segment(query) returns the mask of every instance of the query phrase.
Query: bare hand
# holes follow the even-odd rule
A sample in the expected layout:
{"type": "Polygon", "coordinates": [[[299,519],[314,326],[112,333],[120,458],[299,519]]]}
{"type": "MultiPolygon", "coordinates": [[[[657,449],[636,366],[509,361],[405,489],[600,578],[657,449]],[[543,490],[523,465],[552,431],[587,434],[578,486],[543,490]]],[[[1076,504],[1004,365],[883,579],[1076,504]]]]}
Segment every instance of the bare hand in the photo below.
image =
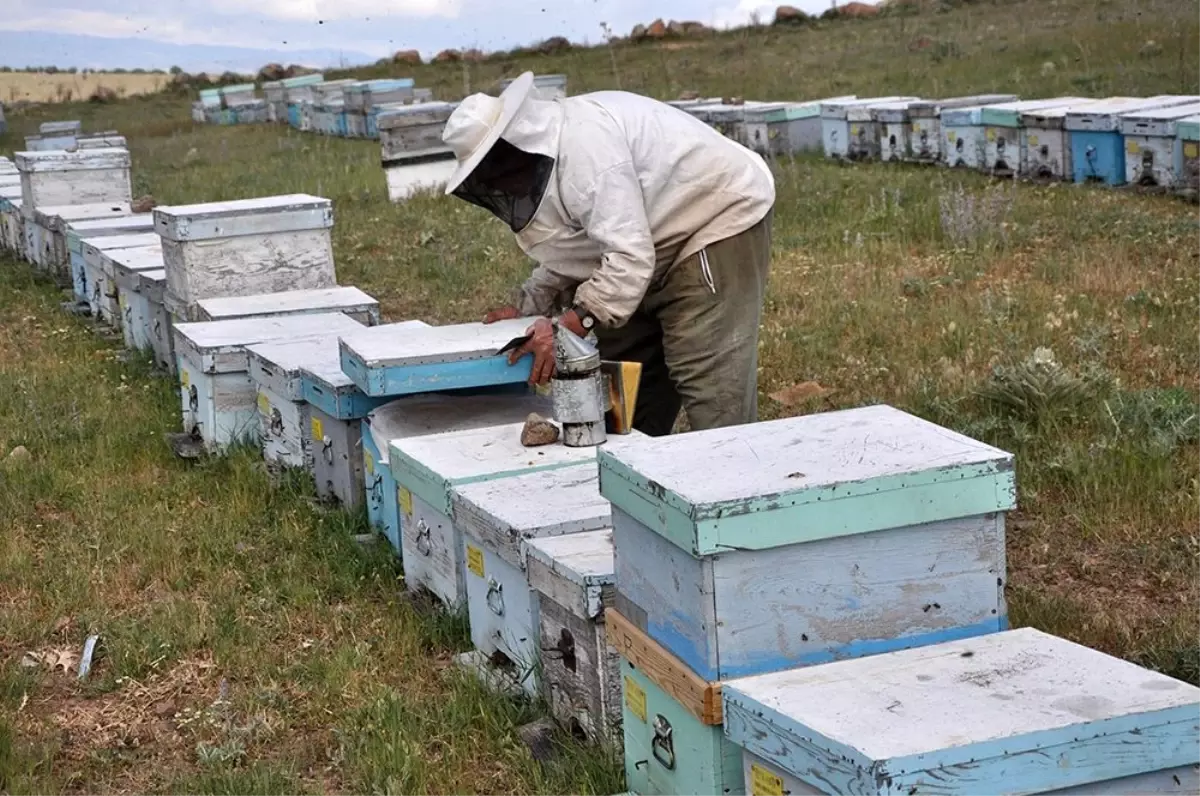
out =
{"type": "Polygon", "coordinates": [[[511,319],[519,317],[518,309],[514,306],[510,305],[495,309],[487,313],[483,320],[483,324],[490,324],[498,321],[511,319]]]}
{"type": "Polygon", "coordinates": [[[531,335],[530,339],[520,347],[510,352],[508,361],[510,365],[526,354],[532,353],[534,358],[529,379],[529,384],[538,385],[547,383],[553,375],[555,370],[554,347],[554,327],[548,318],[538,318],[525,332],[531,335]]]}

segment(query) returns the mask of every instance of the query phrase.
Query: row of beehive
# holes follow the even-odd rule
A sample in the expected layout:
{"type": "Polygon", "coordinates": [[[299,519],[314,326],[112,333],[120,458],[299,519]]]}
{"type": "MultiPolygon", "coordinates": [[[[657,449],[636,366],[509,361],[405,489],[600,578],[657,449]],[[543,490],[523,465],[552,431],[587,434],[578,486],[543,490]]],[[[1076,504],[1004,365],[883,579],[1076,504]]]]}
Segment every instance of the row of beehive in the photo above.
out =
{"type": "Polygon", "coordinates": [[[928,163],[979,170],[999,176],[1137,185],[1194,194],[1200,180],[1200,95],[1163,95],[1146,98],[1112,97],[1101,99],[1066,97],[1022,101],[1011,95],[985,95],[939,99],[908,97],[837,97],[805,102],[747,102],[730,105],[719,100],[690,100],[671,103],[765,156],[782,156],[806,151],[823,152],[827,157],[857,161],[871,160],[928,163]]]}
{"type": "MultiPolygon", "coordinates": [[[[40,207],[37,200],[74,195],[45,175],[97,184],[82,168],[55,172],[47,155],[21,153],[16,171],[41,240],[73,239],[104,283],[96,309],[106,322],[150,334],[151,323],[103,304],[126,308],[139,293],[121,275],[162,271],[161,295],[145,299],[171,329],[184,424],[214,450],[258,438],[269,461],[310,469],[320,491],[350,505],[365,501],[372,520],[402,556],[407,588],[432,591],[447,608],[467,609],[475,651],[462,659],[498,686],[545,696],[556,718],[595,739],[623,741],[629,787],[637,793],[1024,793],[1074,791],[1196,792],[1197,689],[1031,630],[1006,633],[1004,515],[1015,503],[1011,456],[888,407],[871,407],[663,438],[613,437],[601,449],[521,446],[519,419],[545,402],[523,387],[529,362],[512,367],[493,353],[528,321],[434,327],[416,321],[379,325],[375,300],[334,283],[326,199],[298,196],[156,209],[149,219],[118,213],[125,195],[105,195],[111,217],[89,222],[98,206],[40,207]],[[304,252],[303,270],[266,251],[304,252]],[[131,227],[155,230],[150,241],[126,238],[131,227]],[[275,292],[301,278],[326,286],[275,292]]],[[[61,248],[52,243],[32,255],[42,268],[62,268],[61,248]]]]}
{"type": "Polygon", "coordinates": [[[29,151],[47,151],[58,150],[73,151],[77,149],[124,148],[126,144],[125,139],[115,131],[103,131],[84,134],[80,121],[54,121],[41,123],[38,134],[24,137],[25,149],[29,151]]]}

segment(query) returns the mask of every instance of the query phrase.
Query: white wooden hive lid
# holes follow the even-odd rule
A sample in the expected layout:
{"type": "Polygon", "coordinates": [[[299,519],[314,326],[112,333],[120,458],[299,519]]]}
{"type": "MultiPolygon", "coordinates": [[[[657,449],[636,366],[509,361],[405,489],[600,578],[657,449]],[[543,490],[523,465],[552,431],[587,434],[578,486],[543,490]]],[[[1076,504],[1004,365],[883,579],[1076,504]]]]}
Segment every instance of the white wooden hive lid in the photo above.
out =
{"type": "Polygon", "coordinates": [[[765,752],[750,736],[756,733],[730,713],[739,708],[757,716],[784,736],[806,741],[867,769],[886,761],[889,774],[973,764],[994,757],[1009,758],[1102,735],[1113,721],[1143,718],[1136,730],[1176,721],[1195,722],[1200,703],[1200,688],[1029,627],[967,639],[727,681],[723,687],[727,737],[761,755],[765,752]]]}
{"type": "Polygon", "coordinates": [[[96,253],[115,249],[140,247],[157,244],[161,246],[160,238],[156,233],[151,232],[147,233],[135,233],[86,237],[81,238],[81,249],[86,256],[95,256],[96,253]]]}
{"type": "Polygon", "coordinates": [[[389,443],[393,440],[511,423],[524,418],[531,412],[549,412],[550,400],[535,394],[476,394],[470,395],[433,393],[407,396],[380,406],[368,414],[366,426],[380,454],[381,463],[387,464],[390,456],[389,443]]]}
{"type": "Polygon", "coordinates": [[[247,352],[251,359],[256,359],[275,370],[285,377],[297,377],[303,367],[337,361],[338,353],[337,337],[335,333],[295,340],[285,340],[251,344],[247,346],[247,352]]]}
{"type": "Polygon", "coordinates": [[[83,221],[110,221],[127,215],[131,212],[129,203],[115,202],[113,203],[98,203],[82,205],[50,206],[40,206],[35,209],[35,218],[56,219],[62,224],[70,224],[83,221]]]}
{"type": "Polygon", "coordinates": [[[845,119],[850,108],[857,106],[867,106],[880,103],[906,100],[915,101],[920,99],[916,97],[894,96],[881,97],[858,98],[825,102],[820,104],[820,114],[822,118],[838,120],[845,119]]]}
{"type": "Polygon", "coordinates": [[[131,214],[110,218],[100,218],[72,221],[69,229],[82,237],[87,237],[89,233],[105,232],[116,230],[133,233],[153,231],[153,219],[151,213],[131,213],[131,214]]]}
{"type": "Polygon", "coordinates": [[[61,172],[110,169],[128,169],[131,163],[129,150],[121,148],[96,148],[76,151],[55,150],[51,151],[27,151],[15,153],[15,161],[19,170],[28,173],[61,172]]]}
{"type": "Polygon", "coordinates": [[[173,325],[176,333],[199,354],[227,353],[242,349],[251,344],[302,338],[322,333],[341,334],[361,324],[342,313],[320,313],[322,314],[261,317],[219,321],[185,322],[173,325]]]}
{"type": "Polygon", "coordinates": [[[154,286],[161,286],[165,285],[166,277],[166,273],[165,269],[151,269],[153,270],[140,271],[134,272],[134,277],[137,281],[138,288],[143,289],[154,286]]]}
{"type": "Polygon", "coordinates": [[[592,528],[611,527],[611,503],[600,494],[597,469],[593,466],[574,466],[557,469],[541,471],[499,480],[491,480],[461,485],[454,488],[454,501],[495,528],[513,530],[519,533],[536,533],[542,529],[565,525],[590,524],[592,528]]]}
{"type": "MultiPolygon", "coordinates": [[[[336,340],[333,346],[333,358],[326,360],[319,360],[307,363],[302,366],[304,374],[328,389],[336,390],[355,386],[353,381],[342,369],[339,344],[336,340]]],[[[418,320],[412,320],[386,325],[406,328],[415,328],[429,326],[425,322],[418,320]]],[[[386,459],[386,444],[379,450],[384,451],[383,455],[386,459]]]]}
{"type": "Polygon", "coordinates": [[[479,322],[445,326],[434,326],[418,329],[397,329],[392,325],[364,327],[342,337],[342,347],[368,368],[397,367],[458,362],[489,358],[512,339],[524,335],[535,318],[517,318],[486,324],[479,322]]]}
{"type": "Polygon", "coordinates": [[[1148,98],[1109,98],[1085,107],[1070,109],[1065,116],[1065,127],[1069,129],[1105,132],[1116,130],[1119,125],[1119,116],[1139,111],[1177,106],[1200,100],[1200,97],[1185,95],[1158,95],[1148,98]]]}
{"type": "Polygon", "coordinates": [[[211,320],[217,320],[267,314],[283,314],[312,310],[363,311],[378,307],[378,301],[357,287],[349,286],[298,290],[242,296],[200,299],[195,304],[211,320]]]}
{"type": "Polygon", "coordinates": [[[1183,105],[1149,109],[1127,113],[1122,116],[1123,122],[1136,122],[1141,120],[1156,121],[1172,121],[1188,117],[1200,113],[1200,103],[1190,103],[1183,105]]]}
{"type": "Polygon", "coordinates": [[[161,247],[157,245],[110,250],[103,253],[102,257],[112,263],[115,268],[127,271],[135,271],[165,269],[161,247]]]}
{"type": "Polygon", "coordinates": [[[613,533],[611,528],[555,536],[526,539],[522,542],[527,559],[537,560],[547,568],[564,579],[581,587],[615,585],[615,575],[613,533]]]}
{"type": "Polygon", "coordinates": [[[76,120],[68,120],[66,121],[58,121],[44,122],[39,125],[39,132],[44,135],[49,135],[79,133],[82,127],[80,121],[76,120]]]}
{"type": "Polygon", "coordinates": [[[174,241],[201,240],[255,234],[267,234],[331,228],[333,224],[332,202],[328,199],[304,194],[291,194],[250,199],[187,205],[157,207],[153,210],[155,228],[164,238],[174,241]]]}

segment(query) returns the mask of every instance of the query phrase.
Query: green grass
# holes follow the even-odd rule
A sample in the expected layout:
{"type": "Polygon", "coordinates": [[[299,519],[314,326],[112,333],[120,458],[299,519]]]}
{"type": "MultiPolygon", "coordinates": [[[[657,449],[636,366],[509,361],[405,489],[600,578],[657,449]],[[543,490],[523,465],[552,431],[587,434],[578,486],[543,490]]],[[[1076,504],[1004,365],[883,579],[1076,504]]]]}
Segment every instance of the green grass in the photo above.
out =
{"type": "MultiPolygon", "coordinates": [[[[565,741],[559,760],[543,769],[528,757],[514,731],[539,711],[486,693],[452,667],[452,654],[470,645],[461,622],[422,615],[403,596],[398,565],[380,545],[364,549],[352,541],[365,519],[318,509],[304,483],[273,484],[253,450],[195,464],[174,460],[161,436],[179,423],[173,385],[60,311],[58,291],[33,279],[27,266],[0,258],[0,454],[22,444],[33,454],[23,465],[0,469],[0,792],[471,792],[614,793],[623,790],[619,762],[565,741]],[[90,632],[102,635],[101,658],[88,682],[20,663],[26,651],[80,647],[90,632]]],[[[883,401],[1006,448],[1017,456],[1020,509],[1009,519],[1009,600],[1013,623],[1034,625],[1197,683],[1198,465],[1197,317],[1200,293],[1196,209],[1176,200],[1082,187],[993,184],[978,175],[877,165],[845,168],[816,158],[779,164],[772,276],[761,341],[761,407],[764,418],[883,401]],[[834,392],[789,406],[768,397],[805,380],[834,392]]],[[[1002,90],[1035,95],[1196,92],[1200,30],[1193,2],[1060,3],[976,4],[941,13],[788,31],[743,30],[697,44],[607,48],[414,70],[418,83],[452,97],[524,68],[568,73],[572,92],[619,86],[668,98],[683,90],[768,98],[907,92],[929,95],[1002,90]],[[938,46],[909,50],[923,36],[938,46]]],[[[427,196],[399,206],[387,203],[376,145],[266,128],[193,128],[184,100],[158,98],[11,113],[7,151],[42,120],[67,116],[129,137],[136,190],[167,204],[303,191],[333,198],[338,278],[378,296],[389,319],[476,320],[530,269],[504,227],[464,204],[427,196]]]]}

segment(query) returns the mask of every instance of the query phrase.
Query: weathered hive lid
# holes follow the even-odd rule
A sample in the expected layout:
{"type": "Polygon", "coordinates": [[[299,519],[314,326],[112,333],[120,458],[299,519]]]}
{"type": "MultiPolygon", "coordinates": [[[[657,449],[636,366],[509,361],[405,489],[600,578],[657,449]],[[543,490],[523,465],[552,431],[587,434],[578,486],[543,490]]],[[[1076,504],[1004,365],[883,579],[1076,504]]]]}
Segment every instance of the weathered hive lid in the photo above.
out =
{"type": "Polygon", "coordinates": [[[299,382],[302,368],[309,366],[318,366],[332,359],[336,361],[338,351],[336,334],[323,334],[314,337],[251,344],[246,347],[252,378],[264,381],[280,395],[293,401],[302,400],[301,386],[299,382]]]}
{"type": "Polygon", "coordinates": [[[316,85],[324,81],[324,75],[319,73],[309,74],[286,78],[281,81],[284,87],[291,88],[316,85]]]}
{"type": "MultiPolygon", "coordinates": [[[[311,376],[314,381],[331,390],[340,390],[350,388],[357,390],[349,376],[342,370],[340,356],[339,347],[335,342],[334,349],[334,355],[331,359],[309,364],[304,367],[305,373],[311,376]]],[[[417,320],[412,320],[391,324],[385,324],[377,328],[392,327],[398,330],[410,330],[418,328],[429,328],[427,323],[417,320]]]]}
{"type": "Polygon", "coordinates": [[[1064,122],[1065,129],[1076,131],[1111,132],[1119,129],[1121,116],[1128,113],[1158,108],[1166,108],[1200,101],[1200,96],[1180,95],[1159,95],[1154,97],[1129,100],[1124,98],[1104,100],[1086,107],[1068,110],[1064,122]]]}
{"type": "Polygon", "coordinates": [[[290,194],[249,199],[163,207],[153,209],[155,228],[163,238],[172,241],[187,241],[212,239],[254,234],[264,234],[303,231],[333,227],[333,205],[329,199],[303,194],[290,194]]]}
{"type": "Polygon", "coordinates": [[[707,555],[735,549],[757,550],[839,536],[1009,510],[1016,505],[1012,455],[889,406],[878,405],[657,438],[641,438],[623,446],[600,448],[601,491],[613,504],[692,555],[707,555]]]}
{"type": "MultiPolygon", "coordinates": [[[[536,560],[561,579],[580,588],[611,586],[615,585],[614,548],[611,527],[598,530],[528,539],[523,544],[526,560],[536,560]]],[[[589,607],[588,616],[598,615],[600,608],[599,604],[589,607]]],[[[569,469],[554,472],[569,473],[569,469]]]]}
{"type": "Polygon", "coordinates": [[[404,397],[389,402],[375,409],[368,415],[367,426],[379,452],[381,463],[387,465],[390,455],[389,444],[392,440],[438,433],[466,430],[511,423],[524,419],[530,412],[547,412],[551,404],[548,399],[533,393],[521,394],[450,394],[432,393],[404,397]]]}
{"type": "Polygon", "coordinates": [[[78,138],[75,146],[79,149],[114,148],[127,148],[127,141],[123,136],[117,135],[103,135],[105,136],[85,137],[78,138]]]}
{"type": "Polygon", "coordinates": [[[43,135],[47,135],[78,134],[81,130],[81,121],[71,120],[69,121],[54,121],[41,123],[39,127],[39,132],[43,135]]]}
{"type": "Polygon", "coordinates": [[[130,214],[113,218],[89,219],[74,221],[70,223],[70,231],[75,233],[82,237],[101,232],[118,231],[129,233],[153,231],[153,215],[149,213],[130,213],[130,214]]]}
{"type": "MultiPolygon", "coordinates": [[[[597,447],[574,448],[558,443],[531,448],[524,447],[520,441],[523,421],[440,433],[408,439],[393,439],[389,444],[389,466],[396,481],[430,504],[448,514],[452,511],[451,490],[458,485],[502,477],[508,477],[536,471],[594,462],[597,447]]],[[[643,435],[635,433],[627,436],[611,435],[601,448],[621,449],[643,435]]]]}
{"type": "Polygon", "coordinates": [[[1200,113],[1177,121],[1177,134],[1179,138],[1189,141],[1195,141],[1200,139],[1200,113]]]}
{"type": "Polygon", "coordinates": [[[504,320],[489,324],[479,322],[442,326],[398,329],[394,324],[360,328],[342,337],[341,348],[369,369],[460,362],[494,357],[497,350],[516,337],[524,335],[535,319],[528,317],[504,320]]]}
{"type": "Polygon", "coordinates": [[[253,93],[257,87],[252,82],[247,84],[240,84],[221,87],[219,90],[222,96],[227,96],[232,94],[247,93],[253,93]]]}
{"type": "Polygon", "coordinates": [[[155,245],[111,250],[102,254],[105,259],[112,262],[116,267],[131,271],[164,269],[162,247],[155,245]]]}
{"type": "Polygon", "coordinates": [[[216,373],[245,371],[249,367],[246,346],[256,343],[299,339],[326,334],[340,334],[361,325],[343,313],[336,313],[250,318],[236,320],[176,323],[173,327],[177,352],[191,360],[205,372],[216,373]]]}
{"type": "MultiPolygon", "coordinates": [[[[335,341],[332,359],[321,359],[304,364],[301,369],[301,378],[306,400],[332,417],[339,418],[351,418],[364,417],[382,402],[395,399],[368,397],[356,386],[351,378],[342,370],[339,347],[335,341]]],[[[428,326],[423,321],[412,320],[393,325],[411,328],[428,326]]],[[[386,452],[386,443],[382,449],[386,452]]]]}
{"type": "Polygon", "coordinates": [[[937,117],[942,111],[953,108],[978,106],[995,101],[1004,101],[1005,98],[997,99],[997,95],[986,94],[982,95],[972,95],[934,99],[917,100],[910,105],[909,110],[910,116],[914,118],[920,118],[937,117]]]}
{"type": "Polygon", "coordinates": [[[1200,103],[1191,103],[1184,105],[1138,111],[1122,115],[1120,121],[1120,129],[1123,135],[1175,136],[1178,121],[1200,113],[1200,103]]]}
{"type": "Polygon", "coordinates": [[[39,152],[33,151],[15,152],[15,161],[19,170],[26,173],[63,172],[90,170],[129,168],[131,162],[129,150],[121,148],[98,148],[73,151],[56,150],[39,152]]]}
{"type": "Polygon", "coordinates": [[[66,225],[76,221],[109,220],[128,215],[131,211],[129,202],[115,202],[80,205],[44,206],[35,208],[35,220],[44,226],[65,229],[66,225]]]}
{"type": "Polygon", "coordinates": [[[867,106],[884,102],[891,102],[905,100],[916,101],[918,97],[894,96],[885,97],[859,98],[827,101],[820,104],[820,115],[822,119],[841,120],[846,119],[849,108],[857,106],[867,106]]]}
{"type": "Polygon", "coordinates": [[[136,285],[135,289],[142,291],[157,287],[161,288],[165,286],[166,277],[166,273],[165,269],[151,269],[153,270],[139,271],[134,274],[136,285]]]}
{"type": "Polygon", "coordinates": [[[1018,127],[1021,113],[1028,111],[1032,112],[1057,107],[1079,101],[1084,98],[1045,98],[1032,100],[1016,100],[983,105],[980,117],[982,124],[986,125],[1008,127],[1018,127]]]}
{"type": "MultiPolygon", "coordinates": [[[[310,312],[315,309],[344,312],[369,312],[378,310],[378,301],[357,287],[349,286],[338,286],[329,288],[306,289],[254,295],[200,299],[196,303],[197,309],[205,320],[226,320],[265,315],[281,315],[310,312]]],[[[336,342],[334,348],[335,355],[337,350],[336,342]]]]}
{"type": "Polygon", "coordinates": [[[156,233],[136,233],[82,238],[79,245],[81,253],[89,262],[98,265],[97,259],[102,252],[124,248],[131,248],[162,244],[156,233]]]}
{"type": "Polygon", "coordinates": [[[1035,629],[1024,628],[967,639],[727,681],[722,688],[725,734],[733,743],[794,774],[842,772],[849,782],[873,784],[868,793],[903,793],[935,780],[943,793],[987,793],[990,786],[1025,781],[1022,792],[1047,792],[1196,761],[1195,728],[1200,692],[1195,686],[1035,629]],[[1055,765],[1085,752],[1095,738],[1114,751],[1136,743],[1189,750],[1172,763],[1154,765],[1159,755],[1103,753],[1104,765],[1055,765]],[[1021,776],[1023,758],[1040,772],[1036,784],[1021,776]]]}
{"type": "Polygon", "coordinates": [[[465,484],[454,487],[451,499],[456,523],[461,522],[467,532],[476,527],[487,527],[510,536],[514,542],[507,556],[497,550],[501,557],[518,566],[522,565],[518,540],[611,528],[611,503],[600,494],[597,468],[588,466],[572,466],[506,478],[465,484]]]}
{"type": "Polygon", "coordinates": [[[386,130],[403,127],[434,123],[444,123],[457,107],[457,103],[437,101],[408,105],[381,110],[377,114],[377,127],[381,130],[386,130]]]}

